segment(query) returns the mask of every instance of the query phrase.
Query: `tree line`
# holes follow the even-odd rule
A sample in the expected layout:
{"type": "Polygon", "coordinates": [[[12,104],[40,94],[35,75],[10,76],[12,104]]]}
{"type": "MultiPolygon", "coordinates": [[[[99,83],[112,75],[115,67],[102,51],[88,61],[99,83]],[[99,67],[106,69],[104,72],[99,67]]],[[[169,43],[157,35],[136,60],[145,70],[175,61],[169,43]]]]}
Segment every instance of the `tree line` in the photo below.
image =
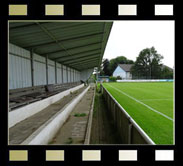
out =
{"type": "Polygon", "coordinates": [[[100,71],[100,75],[106,75],[111,76],[118,65],[119,64],[133,64],[132,68],[131,69],[132,79],[173,79],[173,69],[169,68],[169,67],[162,64],[162,62],[163,56],[157,52],[157,50],[153,47],[149,48],[146,48],[141,51],[140,52],[135,61],[127,59],[125,56],[119,56],[115,58],[110,60],[106,59],[103,59],[100,71]]]}

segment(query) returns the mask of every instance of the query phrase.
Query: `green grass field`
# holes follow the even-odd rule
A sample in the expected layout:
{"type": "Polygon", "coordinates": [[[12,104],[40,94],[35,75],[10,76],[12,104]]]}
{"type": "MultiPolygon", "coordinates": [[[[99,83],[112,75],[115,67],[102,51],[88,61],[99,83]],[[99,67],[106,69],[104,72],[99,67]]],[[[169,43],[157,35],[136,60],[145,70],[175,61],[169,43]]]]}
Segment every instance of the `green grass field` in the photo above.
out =
{"type": "Polygon", "coordinates": [[[123,83],[103,83],[103,85],[121,105],[136,122],[146,133],[156,144],[174,144],[174,121],[173,98],[173,82],[125,82],[123,83]]]}

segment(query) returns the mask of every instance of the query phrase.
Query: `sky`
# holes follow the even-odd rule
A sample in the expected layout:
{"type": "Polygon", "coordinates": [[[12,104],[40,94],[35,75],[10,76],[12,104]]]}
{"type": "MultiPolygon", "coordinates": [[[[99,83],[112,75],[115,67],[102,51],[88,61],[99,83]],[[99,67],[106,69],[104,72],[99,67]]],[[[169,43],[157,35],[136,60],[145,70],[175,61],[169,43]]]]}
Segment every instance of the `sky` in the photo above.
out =
{"type": "Polygon", "coordinates": [[[106,58],[110,60],[118,56],[124,56],[128,59],[135,61],[137,56],[139,55],[140,51],[146,48],[150,48],[154,46],[158,53],[162,55],[164,57],[162,61],[163,64],[168,66],[172,68],[174,67],[174,33],[174,21],[114,21],[113,24],[109,38],[104,54],[103,58],[106,59],[106,58]]]}

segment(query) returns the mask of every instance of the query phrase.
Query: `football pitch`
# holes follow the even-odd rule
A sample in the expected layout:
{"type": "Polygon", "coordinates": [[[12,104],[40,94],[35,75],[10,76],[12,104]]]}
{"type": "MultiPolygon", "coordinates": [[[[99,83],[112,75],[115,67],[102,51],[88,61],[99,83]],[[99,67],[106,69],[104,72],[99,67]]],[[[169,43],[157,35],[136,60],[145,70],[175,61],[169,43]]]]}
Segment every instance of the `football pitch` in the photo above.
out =
{"type": "Polygon", "coordinates": [[[173,93],[173,82],[123,82],[121,83],[103,83],[103,85],[118,102],[126,111],[136,122],[156,144],[174,144],[174,122],[173,93]]]}

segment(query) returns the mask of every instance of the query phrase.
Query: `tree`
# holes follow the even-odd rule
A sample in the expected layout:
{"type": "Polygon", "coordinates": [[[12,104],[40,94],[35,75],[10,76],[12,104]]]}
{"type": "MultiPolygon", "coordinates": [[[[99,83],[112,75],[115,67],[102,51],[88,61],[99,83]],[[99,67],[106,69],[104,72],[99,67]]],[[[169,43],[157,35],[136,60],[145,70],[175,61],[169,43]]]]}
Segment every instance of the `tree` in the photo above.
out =
{"type": "Polygon", "coordinates": [[[102,63],[103,72],[101,72],[105,75],[110,75],[109,67],[109,63],[110,63],[108,59],[104,59],[102,63]]]}
{"type": "Polygon", "coordinates": [[[107,75],[111,76],[118,65],[119,64],[131,64],[135,63],[131,60],[130,60],[123,56],[119,56],[115,58],[110,60],[110,61],[107,59],[106,58],[103,62],[103,66],[102,64],[103,68],[104,74],[107,75]]]}
{"type": "Polygon", "coordinates": [[[110,76],[109,79],[111,82],[116,82],[117,78],[112,76],[110,76]]]}
{"type": "Polygon", "coordinates": [[[161,61],[163,58],[163,56],[157,53],[157,52],[154,47],[150,47],[152,48],[147,48],[142,50],[139,54],[139,55],[136,60],[131,70],[133,77],[142,78],[151,78],[149,79],[156,78],[160,78],[162,65],[161,62],[161,61]]]}
{"type": "Polygon", "coordinates": [[[173,79],[173,70],[171,69],[166,66],[164,66],[161,73],[161,78],[166,79],[173,79]]]}

